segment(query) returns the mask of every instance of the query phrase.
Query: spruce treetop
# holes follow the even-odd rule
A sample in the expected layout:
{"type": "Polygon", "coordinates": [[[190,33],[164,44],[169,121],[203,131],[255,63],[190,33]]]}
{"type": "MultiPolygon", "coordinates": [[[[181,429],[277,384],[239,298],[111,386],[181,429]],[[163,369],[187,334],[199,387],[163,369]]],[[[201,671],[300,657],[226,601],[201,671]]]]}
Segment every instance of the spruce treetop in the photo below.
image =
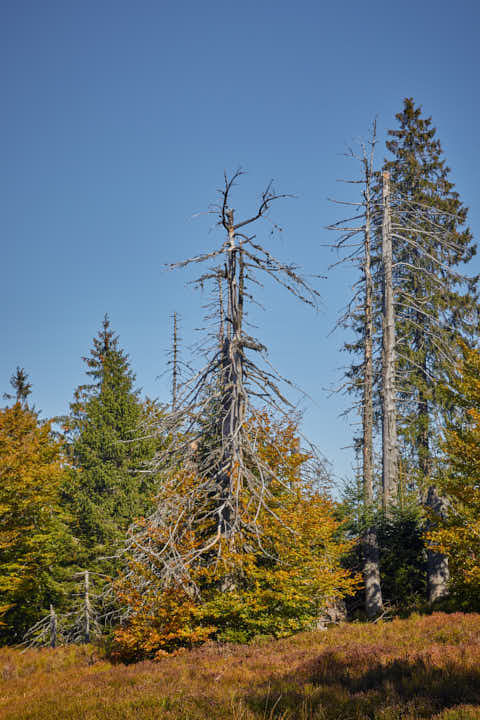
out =
{"type": "Polygon", "coordinates": [[[13,400],[22,404],[26,404],[27,397],[31,394],[32,385],[28,381],[28,377],[29,377],[24,368],[17,366],[16,371],[10,378],[10,384],[14,391],[14,394],[4,393],[4,399],[13,400]]]}
{"type": "Polygon", "coordinates": [[[449,178],[451,170],[443,156],[443,150],[430,116],[424,118],[421,106],[415,106],[414,98],[405,98],[403,110],[395,115],[400,128],[387,130],[390,138],[386,143],[386,148],[394,157],[385,160],[383,169],[390,172],[393,186],[406,200],[430,207],[445,213],[442,223],[451,236],[449,264],[467,263],[476,253],[476,246],[469,228],[464,227],[467,219],[468,209],[462,203],[453,183],[449,178]]]}
{"type": "Polygon", "coordinates": [[[461,273],[459,266],[468,263],[477,251],[470,229],[466,225],[468,209],[464,206],[450,179],[450,169],[447,165],[431,117],[425,116],[412,98],[404,98],[402,111],[397,114],[398,127],[388,131],[387,149],[392,155],[382,167],[391,175],[395,302],[398,359],[397,366],[398,387],[402,401],[400,422],[404,438],[423,478],[431,478],[433,471],[433,459],[437,452],[438,434],[448,409],[438,388],[454,359],[456,339],[472,340],[476,333],[478,310],[478,277],[461,273]]]}
{"type": "Polygon", "coordinates": [[[126,376],[130,379],[132,383],[135,381],[135,376],[130,368],[129,356],[119,346],[119,340],[118,336],[111,328],[111,324],[107,313],[103,317],[102,326],[97,336],[93,338],[93,346],[90,352],[90,356],[86,356],[82,358],[88,367],[86,374],[94,380],[93,384],[82,386],[89,389],[99,388],[104,378],[108,368],[112,369],[113,366],[117,366],[120,371],[124,371],[126,376]]]}
{"type": "Polygon", "coordinates": [[[86,365],[86,374],[93,381],[77,388],[66,423],[69,434],[68,450],[72,465],[69,485],[65,493],[66,503],[74,519],[74,532],[81,541],[84,551],[83,565],[108,573],[113,572],[116,562],[113,558],[123,543],[128,526],[134,519],[143,515],[150,507],[155,490],[156,477],[145,478],[141,471],[145,462],[151,458],[156,445],[142,436],[141,426],[147,414],[152,415],[151,404],[147,406],[143,404],[134,386],[135,376],[130,367],[129,357],[120,347],[118,337],[111,328],[109,318],[105,315],[100,330],[94,339],[89,355],[83,358],[86,365]]]}

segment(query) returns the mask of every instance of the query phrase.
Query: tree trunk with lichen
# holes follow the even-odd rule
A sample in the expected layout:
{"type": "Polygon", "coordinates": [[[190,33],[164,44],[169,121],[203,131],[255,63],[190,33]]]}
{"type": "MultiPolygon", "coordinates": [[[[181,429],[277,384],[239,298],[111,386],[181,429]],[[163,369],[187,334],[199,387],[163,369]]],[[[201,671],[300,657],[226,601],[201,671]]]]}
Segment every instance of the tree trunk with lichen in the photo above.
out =
{"type": "Polygon", "coordinates": [[[390,176],[389,172],[383,172],[383,197],[382,251],[383,279],[383,329],[382,352],[382,472],[383,502],[384,510],[388,512],[389,505],[395,499],[397,487],[398,458],[395,377],[395,324],[393,282],[392,236],[390,210],[390,176]]]}
{"type": "Polygon", "coordinates": [[[371,168],[365,156],[364,160],[365,172],[365,218],[364,251],[365,300],[364,321],[364,377],[362,421],[363,431],[362,454],[363,468],[364,503],[367,522],[367,527],[362,538],[363,560],[363,576],[365,587],[365,609],[367,616],[371,618],[380,615],[383,610],[383,603],[381,587],[379,563],[379,552],[376,528],[373,522],[373,512],[374,508],[373,497],[373,283],[371,267],[371,168]]]}
{"type": "Polygon", "coordinates": [[[243,357],[242,340],[242,330],[244,271],[242,252],[235,244],[234,214],[232,210],[228,213],[229,254],[225,267],[225,275],[228,297],[227,323],[228,329],[224,336],[222,349],[221,388],[222,395],[220,425],[221,448],[217,481],[222,500],[219,510],[219,533],[233,542],[236,529],[232,513],[233,505],[235,501],[238,469],[241,462],[241,448],[239,432],[244,419],[243,357]]]}

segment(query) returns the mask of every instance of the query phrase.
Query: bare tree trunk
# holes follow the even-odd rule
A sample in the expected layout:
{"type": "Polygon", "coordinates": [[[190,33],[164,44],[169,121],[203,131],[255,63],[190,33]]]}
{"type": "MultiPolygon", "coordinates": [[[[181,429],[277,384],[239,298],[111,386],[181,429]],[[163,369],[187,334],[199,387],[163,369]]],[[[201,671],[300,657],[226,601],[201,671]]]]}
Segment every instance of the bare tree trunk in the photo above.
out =
{"type": "Polygon", "coordinates": [[[382,443],[383,459],[382,468],[383,502],[384,508],[387,512],[389,505],[395,496],[397,483],[398,459],[396,416],[395,367],[395,324],[392,267],[392,240],[390,206],[390,176],[389,172],[383,172],[383,214],[382,237],[383,289],[383,333],[382,356],[383,363],[382,376],[383,383],[382,392],[382,443]]]}
{"type": "MultiPolygon", "coordinates": [[[[430,452],[428,416],[429,408],[428,401],[424,392],[420,392],[418,407],[418,417],[425,420],[420,431],[418,452],[420,469],[424,481],[428,487],[425,503],[426,507],[430,509],[437,515],[441,517],[445,516],[447,505],[445,499],[440,496],[436,488],[430,485],[432,473],[432,465],[430,452]]],[[[427,591],[428,601],[431,605],[437,600],[447,597],[449,593],[448,587],[450,578],[448,557],[427,547],[427,591]]],[[[423,378],[426,383],[426,367],[424,367],[423,378]]]]}
{"type": "Polygon", "coordinates": [[[221,439],[221,455],[218,479],[222,496],[219,521],[219,532],[226,537],[230,537],[236,528],[231,527],[232,505],[235,501],[236,491],[236,482],[235,475],[241,462],[240,428],[243,422],[244,403],[243,390],[243,360],[242,337],[243,295],[244,276],[242,252],[235,244],[234,213],[232,209],[228,213],[228,230],[230,245],[225,271],[228,294],[228,313],[229,329],[224,338],[223,347],[222,396],[221,439]]]}
{"type": "MultiPolygon", "coordinates": [[[[448,562],[448,558],[443,554],[427,549],[427,583],[428,601],[431,604],[440,599],[447,597],[449,593],[449,583],[450,575],[448,562]]],[[[425,505],[435,513],[441,517],[445,515],[447,506],[445,499],[440,496],[435,487],[431,486],[428,490],[425,505]]]]}
{"type": "Polygon", "coordinates": [[[367,617],[371,618],[379,616],[383,611],[383,600],[381,586],[379,564],[379,549],[376,529],[372,524],[365,532],[362,538],[363,560],[363,568],[362,573],[365,586],[365,610],[367,617]]]}
{"type": "Polygon", "coordinates": [[[219,223],[228,236],[214,251],[195,256],[169,267],[185,267],[193,263],[214,262],[197,280],[199,286],[213,279],[218,288],[220,309],[219,338],[214,338],[215,349],[204,367],[179,386],[176,412],[166,414],[162,427],[170,439],[152,461],[151,467],[156,473],[161,467],[164,479],[157,507],[149,522],[156,527],[171,528],[168,542],[159,560],[144,545],[145,529],[139,526],[132,535],[131,546],[140,563],[155,564],[163,588],[180,581],[194,596],[200,596],[201,590],[195,581],[193,569],[201,564],[211,567],[224,561],[225,589],[238,582],[231,551],[245,547],[247,537],[258,543],[259,552],[266,555],[267,551],[261,546],[261,515],[271,501],[268,490],[272,471],[253,440],[244,420],[250,408],[255,415],[254,398],[261,398],[265,405],[276,410],[290,406],[280,389],[282,379],[249,356],[248,352],[263,353],[266,349],[263,344],[243,331],[244,300],[253,299],[248,283],[257,283],[256,272],[263,272],[301,301],[316,308],[318,293],[298,272],[295,266],[278,260],[247,232],[247,227],[265,217],[274,201],[288,196],[275,193],[269,182],[253,214],[235,222],[230,200],[231,190],[242,173],[239,169],[229,179],[225,173],[221,201],[216,207],[219,223]],[[178,493],[178,472],[181,467],[193,467],[196,476],[192,492],[178,493]],[[200,544],[192,548],[185,541],[185,528],[196,528],[202,528],[198,536],[200,544]],[[182,432],[171,432],[173,428],[182,427],[182,432]],[[172,524],[172,517],[177,517],[179,521],[172,524]]]}
{"type": "Polygon", "coordinates": [[[87,644],[90,642],[90,629],[91,609],[89,593],[89,573],[86,569],[84,579],[85,584],[84,593],[85,621],[85,628],[84,639],[87,644]]]}
{"type": "Polygon", "coordinates": [[[361,367],[352,368],[345,383],[340,389],[362,390],[361,410],[362,434],[358,441],[357,451],[362,450],[362,478],[363,504],[359,505],[359,520],[364,582],[365,586],[365,611],[369,617],[378,616],[383,610],[379,563],[379,552],[375,516],[373,477],[374,389],[374,359],[375,337],[374,316],[376,308],[372,267],[372,224],[376,210],[372,201],[372,185],[374,154],[376,142],[376,122],[373,122],[369,153],[363,142],[361,157],[350,150],[348,155],[362,162],[363,179],[346,182],[363,183],[363,202],[352,204],[361,206],[365,213],[334,223],[330,228],[343,233],[334,247],[338,250],[350,250],[357,233],[361,233],[363,254],[357,252],[350,254],[340,262],[348,262],[360,267],[362,275],[361,287],[355,294],[339,324],[340,325],[350,324],[361,336],[361,340],[353,345],[345,345],[348,350],[363,351],[363,362],[361,367]],[[358,227],[357,222],[360,216],[364,218],[364,224],[358,227]]]}
{"type": "Polygon", "coordinates": [[[175,411],[177,404],[177,397],[178,375],[178,329],[177,314],[178,313],[174,312],[173,317],[173,346],[172,369],[172,411],[175,411]]]}
{"type": "Polygon", "coordinates": [[[218,308],[219,318],[219,345],[222,349],[224,338],[225,333],[224,322],[224,308],[223,295],[222,278],[220,272],[217,276],[218,290],[218,300],[219,304],[218,308]]]}
{"type": "Polygon", "coordinates": [[[365,256],[364,266],[365,284],[365,310],[364,314],[365,328],[364,359],[364,390],[362,419],[363,431],[363,440],[362,445],[364,504],[369,524],[362,539],[364,563],[363,568],[363,575],[365,586],[365,609],[368,617],[375,617],[383,611],[383,602],[381,589],[379,563],[379,553],[376,529],[372,521],[373,507],[373,283],[371,269],[371,165],[364,155],[365,177],[365,232],[364,236],[365,256]]]}
{"type": "Polygon", "coordinates": [[[50,604],[50,647],[55,648],[57,644],[57,618],[52,604],[50,604]]]}

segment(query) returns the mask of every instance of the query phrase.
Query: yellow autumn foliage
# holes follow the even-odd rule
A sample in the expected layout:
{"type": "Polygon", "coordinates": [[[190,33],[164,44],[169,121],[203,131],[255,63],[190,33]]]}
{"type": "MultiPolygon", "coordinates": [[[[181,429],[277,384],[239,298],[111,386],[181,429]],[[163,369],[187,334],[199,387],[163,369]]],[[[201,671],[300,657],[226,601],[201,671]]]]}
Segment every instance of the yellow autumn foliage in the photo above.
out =
{"type": "Polygon", "coordinates": [[[42,603],[52,568],[63,553],[64,528],[59,507],[60,488],[63,476],[60,443],[52,438],[49,424],[40,424],[35,413],[18,402],[0,411],[0,612],[3,616],[3,624],[11,624],[9,639],[16,639],[11,630],[19,617],[20,626],[31,622],[42,603]]]}
{"type": "MultiPolygon", "coordinates": [[[[158,657],[165,652],[202,642],[210,637],[221,640],[244,641],[259,635],[282,637],[313,626],[327,603],[352,592],[358,586],[358,580],[340,566],[340,558],[350,545],[339,538],[339,524],[335,517],[335,505],[322,488],[305,479],[302,470],[311,457],[301,450],[294,422],[272,423],[266,413],[249,422],[250,434],[259,456],[270,469],[269,502],[260,507],[251,498],[247,487],[240,488],[238,500],[245,520],[251,513],[252,527],[260,528],[260,535],[245,530],[233,543],[227,539],[221,539],[210,562],[201,557],[191,565],[191,577],[199,591],[197,596],[179,584],[172,583],[166,588],[159,582],[156,564],[132,563],[129,576],[119,585],[120,599],[132,608],[128,622],[116,632],[116,649],[123,658],[158,657]]],[[[183,536],[184,550],[194,558],[195,548],[202,545],[205,527],[191,527],[186,522],[183,536]]],[[[193,473],[179,470],[174,484],[178,491],[187,492],[198,480],[193,473]]],[[[160,549],[168,539],[168,529],[147,526],[149,542],[160,549]]]]}
{"type": "Polygon", "coordinates": [[[428,536],[434,548],[448,556],[452,580],[452,591],[469,606],[479,607],[480,579],[480,352],[462,345],[462,358],[451,378],[451,397],[456,409],[456,416],[447,429],[443,446],[446,462],[446,471],[439,485],[449,501],[448,518],[428,536]]]}

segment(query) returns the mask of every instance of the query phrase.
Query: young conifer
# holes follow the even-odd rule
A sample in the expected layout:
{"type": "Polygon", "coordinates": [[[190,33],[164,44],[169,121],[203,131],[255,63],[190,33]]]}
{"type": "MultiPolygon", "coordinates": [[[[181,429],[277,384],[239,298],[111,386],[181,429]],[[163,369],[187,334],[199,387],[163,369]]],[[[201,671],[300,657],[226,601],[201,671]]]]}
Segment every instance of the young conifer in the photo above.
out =
{"type": "Polygon", "coordinates": [[[144,462],[151,457],[154,449],[150,440],[139,439],[139,428],[147,412],[152,412],[151,404],[142,405],[138,390],[134,389],[135,376],[130,367],[129,358],[119,346],[118,338],[112,330],[106,314],[100,330],[88,357],[83,358],[91,382],[77,388],[68,421],[70,459],[73,465],[69,484],[65,491],[67,504],[73,518],[75,535],[80,539],[84,550],[84,556],[80,559],[82,566],[113,574],[116,564],[113,558],[122,544],[128,527],[135,519],[149,512],[155,490],[155,478],[141,472],[144,462]],[[99,561],[102,556],[111,559],[99,561]]]}

